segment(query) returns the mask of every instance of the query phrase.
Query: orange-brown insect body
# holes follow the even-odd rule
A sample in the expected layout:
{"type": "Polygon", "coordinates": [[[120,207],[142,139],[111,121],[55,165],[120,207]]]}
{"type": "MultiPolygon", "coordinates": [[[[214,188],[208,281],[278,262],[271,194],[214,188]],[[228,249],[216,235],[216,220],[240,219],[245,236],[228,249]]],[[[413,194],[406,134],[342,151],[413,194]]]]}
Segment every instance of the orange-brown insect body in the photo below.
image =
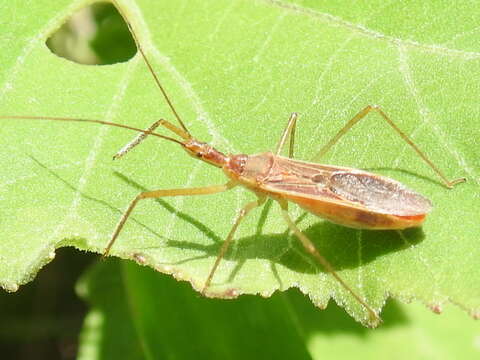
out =
{"type": "Polygon", "coordinates": [[[275,155],[270,152],[249,156],[243,154],[230,156],[223,166],[223,170],[227,176],[254,191],[263,193],[271,197],[283,199],[294,202],[309,212],[335,223],[345,226],[363,229],[402,229],[419,226],[423,223],[426,215],[431,209],[430,201],[396,181],[385,177],[352,168],[324,165],[301,161],[275,155]]]}
{"type": "Polygon", "coordinates": [[[274,198],[281,198],[294,202],[309,212],[335,223],[345,226],[362,229],[402,229],[421,226],[431,208],[431,202],[419,194],[407,188],[402,184],[392,179],[356,169],[344,167],[324,165],[291,159],[268,152],[251,156],[243,154],[227,156],[206,143],[190,138],[182,145],[192,157],[197,158],[221,168],[228,177],[257,193],[261,193],[274,198]]]}

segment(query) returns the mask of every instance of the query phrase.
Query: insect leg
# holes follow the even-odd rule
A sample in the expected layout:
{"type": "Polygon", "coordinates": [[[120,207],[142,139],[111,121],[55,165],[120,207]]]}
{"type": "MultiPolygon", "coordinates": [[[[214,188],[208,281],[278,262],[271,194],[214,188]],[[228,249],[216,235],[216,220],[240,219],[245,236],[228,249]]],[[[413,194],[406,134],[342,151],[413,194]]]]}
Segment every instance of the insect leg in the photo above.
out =
{"type": "Polygon", "coordinates": [[[159,121],[154,122],[150,127],[147,128],[145,133],[140,133],[132,140],[119,150],[113,157],[114,160],[119,158],[123,156],[133,148],[138,145],[147,137],[149,133],[153,132],[160,124],[161,119],[160,121],[159,121]]]}
{"type": "Polygon", "coordinates": [[[320,254],[311,241],[296,225],[288,213],[288,205],[287,201],[283,200],[277,200],[282,208],[282,214],[286,222],[290,229],[297,237],[305,248],[342,286],[346,290],[362,305],[365,307],[369,314],[370,320],[376,323],[380,322],[381,320],[377,313],[337,274],[330,263],[320,254]]]}
{"type": "Polygon", "coordinates": [[[145,131],[140,133],[133,139],[118,151],[113,157],[114,160],[119,158],[123,156],[128,152],[134,147],[140,144],[149,134],[153,133],[158,126],[162,126],[170,130],[185,139],[189,139],[190,135],[185,132],[177,127],[166,120],[160,119],[148,127],[145,131]]]}
{"type": "Polygon", "coordinates": [[[375,105],[368,105],[354,116],[320,151],[314,158],[314,160],[318,160],[329,151],[338,140],[344,135],[358,122],[364,118],[372,111],[378,112],[382,117],[398,134],[402,139],[414,149],[417,153],[432,169],[443,181],[446,186],[450,188],[459,183],[466,181],[466,178],[459,178],[449,181],[443,173],[438,168],[415,144],[403,131],[399,129],[395,123],[389,118],[379,106],[375,105]]]}
{"type": "Polygon", "coordinates": [[[232,188],[237,184],[232,181],[223,185],[217,185],[197,188],[181,189],[172,189],[143,192],[136,196],[122,216],[116,227],[114,232],[104,251],[103,256],[104,257],[108,256],[110,250],[129,216],[139,200],[151,198],[157,198],[169,196],[179,196],[202,195],[212,194],[222,192],[232,188]]]}
{"type": "Polygon", "coordinates": [[[275,155],[280,155],[281,150],[282,151],[286,141],[289,136],[290,136],[289,158],[293,158],[294,152],[294,141],[296,126],[296,122],[298,115],[297,113],[292,113],[290,117],[286,127],[280,139],[275,151],[275,155]]]}
{"type": "Polygon", "coordinates": [[[202,294],[204,294],[210,285],[213,278],[215,272],[221,260],[227,251],[229,246],[233,239],[233,237],[242,219],[253,209],[262,205],[265,201],[267,197],[263,196],[254,201],[249,203],[241,209],[236,219],[234,224],[222,246],[218,254],[214,264],[210,272],[202,290],[202,294]]]}

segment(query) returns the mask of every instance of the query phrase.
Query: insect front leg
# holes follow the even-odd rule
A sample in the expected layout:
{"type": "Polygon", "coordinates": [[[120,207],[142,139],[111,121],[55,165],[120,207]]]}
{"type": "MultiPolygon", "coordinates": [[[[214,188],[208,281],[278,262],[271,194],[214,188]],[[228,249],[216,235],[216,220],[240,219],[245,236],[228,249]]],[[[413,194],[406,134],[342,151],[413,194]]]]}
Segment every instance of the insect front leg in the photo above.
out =
{"type": "Polygon", "coordinates": [[[118,151],[113,157],[114,160],[119,158],[123,156],[128,152],[134,147],[138,145],[147,137],[149,133],[153,132],[160,124],[162,120],[161,120],[154,122],[152,125],[147,128],[145,133],[140,133],[133,139],[118,151]]]}
{"type": "Polygon", "coordinates": [[[374,324],[381,322],[381,320],[377,313],[336,273],[329,261],[319,253],[312,242],[296,225],[288,213],[288,202],[284,200],[277,200],[281,207],[283,216],[288,226],[300,241],[303,246],[342,286],[346,290],[362,305],[363,305],[368,312],[371,320],[374,324]]]}
{"type": "Polygon", "coordinates": [[[180,129],[166,120],[162,119],[156,121],[151,125],[143,132],[140,133],[133,139],[118,151],[113,157],[114,160],[119,158],[123,156],[128,152],[134,147],[140,144],[149,134],[153,133],[155,129],[159,126],[163,126],[185,139],[190,138],[190,135],[181,129],[180,129]]]}
{"type": "Polygon", "coordinates": [[[289,158],[293,158],[294,154],[294,142],[296,126],[296,121],[298,117],[298,114],[294,112],[295,113],[292,113],[289,119],[286,127],[280,139],[275,151],[275,155],[280,155],[281,150],[282,151],[288,137],[290,136],[289,158]]]}
{"type": "Polygon", "coordinates": [[[203,195],[218,193],[223,192],[235,186],[235,182],[231,181],[223,185],[217,185],[197,188],[181,189],[172,189],[143,192],[136,196],[122,216],[116,227],[112,236],[104,251],[103,256],[104,257],[108,256],[109,252],[127,220],[134,208],[141,199],[158,198],[169,196],[180,196],[203,195]]]}
{"type": "Polygon", "coordinates": [[[383,119],[393,128],[402,139],[414,149],[417,153],[432,169],[442,180],[446,187],[450,188],[459,183],[466,181],[466,178],[459,178],[449,181],[447,178],[439,169],[417,146],[403,131],[399,129],[395,123],[391,120],[379,106],[375,105],[368,105],[354,116],[320,151],[313,159],[317,161],[331,149],[338,141],[345,134],[357,123],[368,115],[371,111],[375,111],[380,114],[383,119]]]}
{"type": "Polygon", "coordinates": [[[242,208],[239,213],[226,239],[222,245],[216,259],[214,264],[210,272],[202,290],[202,294],[205,295],[206,291],[210,285],[213,278],[215,272],[221,260],[224,256],[230,245],[233,239],[233,237],[242,219],[252,210],[257,207],[262,205],[265,201],[267,197],[263,196],[258,198],[258,200],[249,203],[242,208]]]}

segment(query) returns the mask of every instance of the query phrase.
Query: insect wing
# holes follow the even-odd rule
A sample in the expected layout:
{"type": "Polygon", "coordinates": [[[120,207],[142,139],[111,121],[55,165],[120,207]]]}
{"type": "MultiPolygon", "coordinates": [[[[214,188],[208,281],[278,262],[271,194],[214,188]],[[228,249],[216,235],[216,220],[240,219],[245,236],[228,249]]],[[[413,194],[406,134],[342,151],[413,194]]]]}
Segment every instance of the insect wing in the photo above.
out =
{"type": "Polygon", "coordinates": [[[389,178],[356,169],[317,164],[276,156],[268,176],[263,181],[262,188],[268,191],[296,197],[306,197],[320,201],[349,203],[352,207],[364,208],[377,213],[390,214],[400,216],[412,216],[426,214],[431,210],[432,206],[429,200],[414,191],[409,189],[399,182],[389,178]]]}

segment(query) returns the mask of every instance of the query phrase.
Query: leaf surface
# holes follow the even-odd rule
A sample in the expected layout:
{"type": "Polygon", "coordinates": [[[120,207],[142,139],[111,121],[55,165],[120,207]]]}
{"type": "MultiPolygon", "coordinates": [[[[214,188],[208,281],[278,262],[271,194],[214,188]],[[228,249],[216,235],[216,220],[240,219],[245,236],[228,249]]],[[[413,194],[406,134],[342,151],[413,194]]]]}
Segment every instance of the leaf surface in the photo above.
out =
{"type": "MultiPolygon", "coordinates": [[[[352,117],[367,104],[379,104],[449,178],[465,176],[469,181],[447,191],[433,171],[374,113],[348,133],[322,161],[326,163],[369,169],[397,179],[431,199],[435,207],[422,229],[398,232],[359,231],[333,225],[292,206],[291,214],[339,274],[376,309],[380,309],[389,295],[404,300],[416,299],[438,311],[449,300],[477,317],[480,309],[478,232],[479,228],[479,104],[480,50],[474,18],[477,3],[455,9],[455,22],[432,0],[419,7],[409,3],[383,2],[369,8],[341,1],[337,7],[317,2],[229,1],[150,2],[125,0],[120,2],[152,64],[191,133],[228,153],[257,153],[274,149],[291,111],[300,113],[296,144],[296,158],[308,160],[352,117]]],[[[42,265],[53,259],[55,249],[64,245],[101,253],[126,206],[140,191],[201,186],[225,183],[223,172],[187,157],[176,144],[149,139],[121,160],[112,162],[111,156],[134,136],[126,131],[88,124],[0,120],[0,165],[0,284],[9,291],[30,280],[42,265]]],[[[49,35],[87,1],[64,1],[8,2],[0,6],[2,27],[0,61],[0,115],[66,116],[101,119],[144,128],[160,117],[173,118],[139,55],[127,62],[110,66],[82,66],[53,55],[44,44],[49,35]]],[[[255,196],[242,189],[235,189],[220,195],[141,201],[112,249],[113,255],[138,261],[191,283],[200,290],[238,210],[255,196]]],[[[217,297],[231,297],[244,293],[270,296],[274,291],[297,287],[317,305],[324,308],[331,297],[359,322],[368,323],[364,310],[304,252],[287,230],[276,204],[255,210],[238,228],[237,240],[216,273],[211,291],[217,297]]]]}

